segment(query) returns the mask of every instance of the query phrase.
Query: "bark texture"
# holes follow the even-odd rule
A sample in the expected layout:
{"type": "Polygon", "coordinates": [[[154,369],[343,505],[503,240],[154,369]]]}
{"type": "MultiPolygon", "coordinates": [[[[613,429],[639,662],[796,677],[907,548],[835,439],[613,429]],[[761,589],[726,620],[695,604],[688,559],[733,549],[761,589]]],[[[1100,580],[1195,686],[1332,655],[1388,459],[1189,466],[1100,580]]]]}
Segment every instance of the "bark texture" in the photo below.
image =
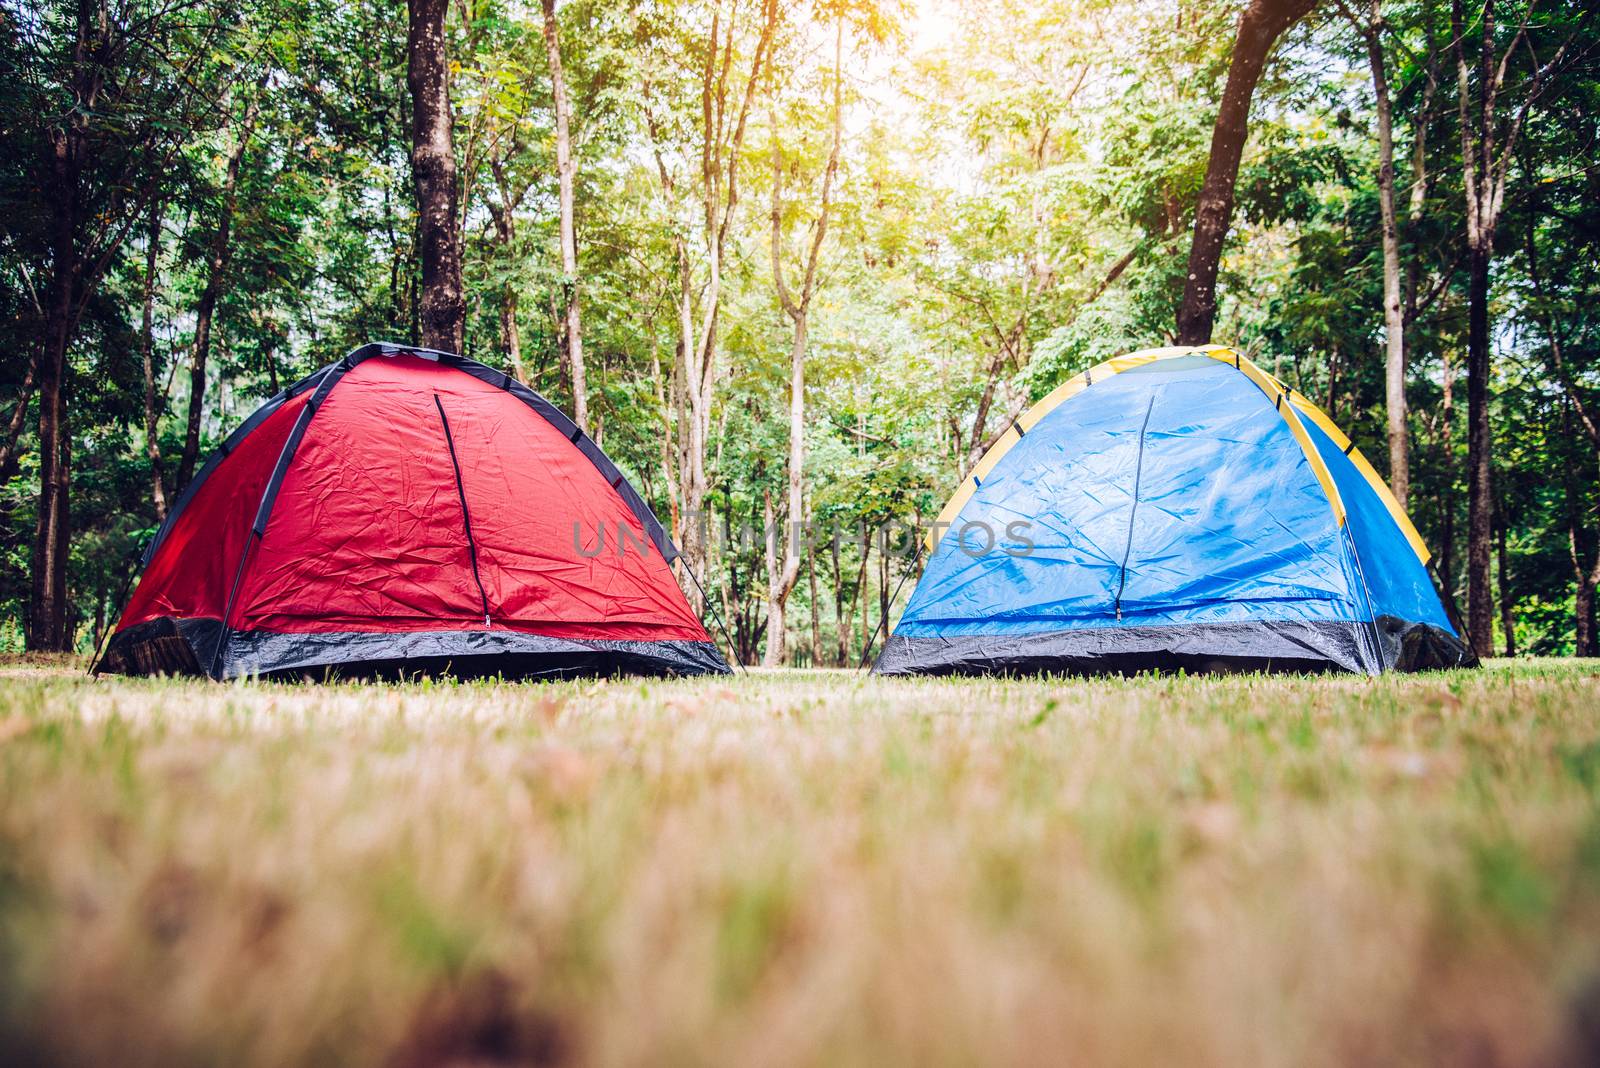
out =
{"type": "Polygon", "coordinates": [[[1493,611],[1491,581],[1492,494],[1488,382],[1491,370],[1488,307],[1490,250],[1484,246],[1469,250],[1469,313],[1467,379],[1468,424],[1467,441],[1468,495],[1467,563],[1468,579],[1468,607],[1467,624],[1474,651],[1480,656],[1492,656],[1493,611]]]}
{"type": "Polygon", "coordinates": [[[418,208],[418,242],[421,254],[422,290],[418,307],[420,343],[425,347],[460,353],[464,346],[465,307],[462,292],[462,253],[457,208],[457,193],[449,73],[444,26],[448,0],[408,0],[409,17],[407,82],[412,100],[412,169],[418,208]]]}
{"type": "Polygon", "coordinates": [[[1231,221],[1238,169],[1248,133],[1248,119],[1253,93],[1274,44],[1283,32],[1314,8],[1316,0],[1252,0],[1241,15],[1225,87],[1214,127],[1206,175],[1199,195],[1184,292],[1177,319],[1177,343],[1187,346],[1209,343],[1216,313],[1216,284],[1222,249],[1231,221]]]}

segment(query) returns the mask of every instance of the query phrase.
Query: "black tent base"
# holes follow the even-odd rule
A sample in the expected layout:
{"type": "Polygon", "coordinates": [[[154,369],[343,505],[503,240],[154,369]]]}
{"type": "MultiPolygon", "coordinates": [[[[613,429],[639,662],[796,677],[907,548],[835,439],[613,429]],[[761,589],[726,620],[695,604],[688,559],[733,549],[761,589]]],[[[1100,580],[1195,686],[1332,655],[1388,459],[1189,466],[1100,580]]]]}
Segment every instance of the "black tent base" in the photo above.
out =
{"type": "Polygon", "coordinates": [[[885,675],[1132,675],[1146,672],[1229,673],[1262,672],[1295,673],[1410,671],[1476,666],[1476,657],[1453,635],[1437,627],[1382,616],[1377,622],[1263,622],[1179,626],[1087,628],[1018,635],[965,635],[946,637],[891,637],[872,671],[885,675]]]}
{"type": "Polygon", "coordinates": [[[158,674],[204,676],[225,680],[246,677],[283,680],[396,679],[429,676],[468,678],[547,679],[620,675],[683,676],[731,673],[713,643],[676,640],[656,641],[572,640],[501,630],[288,634],[259,631],[233,631],[224,642],[220,620],[162,617],[115,634],[99,666],[99,671],[132,675],[158,674]]]}

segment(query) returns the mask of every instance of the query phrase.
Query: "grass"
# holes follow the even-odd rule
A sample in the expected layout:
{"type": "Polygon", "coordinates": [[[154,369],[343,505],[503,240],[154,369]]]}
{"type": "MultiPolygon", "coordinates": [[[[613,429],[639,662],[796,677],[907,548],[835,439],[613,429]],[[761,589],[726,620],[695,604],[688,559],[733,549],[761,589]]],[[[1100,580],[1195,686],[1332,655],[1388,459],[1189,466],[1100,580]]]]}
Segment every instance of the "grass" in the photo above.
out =
{"type": "Polygon", "coordinates": [[[1600,662],[1538,661],[1421,677],[971,681],[879,681],[846,673],[790,672],[712,681],[300,686],[85,679],[57,665],[13,661],[0,676],[0,1060],[69,1064],[1045,1064],[1543,1064],[1594,1060],[1600,1052],[1600,662]]]}

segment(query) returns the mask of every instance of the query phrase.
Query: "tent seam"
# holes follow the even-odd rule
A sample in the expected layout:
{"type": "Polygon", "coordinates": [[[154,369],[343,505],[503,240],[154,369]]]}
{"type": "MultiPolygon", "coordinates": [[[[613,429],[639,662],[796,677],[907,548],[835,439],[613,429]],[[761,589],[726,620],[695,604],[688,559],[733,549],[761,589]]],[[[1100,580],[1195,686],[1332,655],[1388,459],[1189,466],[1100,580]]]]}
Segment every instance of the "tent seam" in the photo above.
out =
{"type": "Polygon", "coordinates": [[[1114,604],[1115,618],[1120,621],[1122,617],[1122,602],[1131,550],[1142,478],[1142,464],[1145,440],[1155,398],[1153,393],[1149,400],[1139,436],[1132,504],[1130,510],[1125,548],[1120,568],[1118,588],[1114,604]]]}
{"type": "Polygon", "coordinates": [[[329,374],[345,364],[340,376],[373,356],[411,354],[450,366],[514,396],[570,440],[609,483],[617,475],[623,476],[612,487],[638,521],[669,564],[680,554],[653,510],[617,465],[569,418],[539,393],[484,364],[456,354],[389,342],[370,342],[353,349],[343,357],[320,368],[267,400],[229,435],[182,492],[148,546],[139,566],[142,571],[151,561],[199,489],[225,458],[287,401],[324,384],[329,374]],[[569,431],[561,423],[571,424],[569,431]]]}
{"type": "Polygon", "coordinates": [[[307,401],[289,434],[266,484],[240,558],[233,585],[222,614],[222,626],[209,675],[220,679],[233,632],[230,619],[236,596],[248,569],[252,548],[258,546],[263,539],[278,493],[312,420],[331,394],[332,390],[359,361],[353,361],[351,353],[325,370],[314,393],[307,401]]]}
{"type": "Polygon", "coordinates": [[[1274,395],[1269,385],[1290,396],[1291,403],[1285,411],[1280,403],[1274,406],[1304,454],[1333,511],[1337,525],[1344,526],[1345,518],[1343,503],[1330,472],[1324,464],[1299,419],[1298,405],[1292,391],[1233,349],[1218,344],[1145,349],[1103,361],[1058,386],[1014,420],[1015,438],[1009,428],[984,454],[947,501],[927,536],[930,558],[980,484],[1022,438],[1025,428],[1030,429],[1060,406],[1094,385],[1098,375],[1100,381],[1149,363],[1192,355],[1203,355],[1236,368],[1265,396],[1274,395]]]}

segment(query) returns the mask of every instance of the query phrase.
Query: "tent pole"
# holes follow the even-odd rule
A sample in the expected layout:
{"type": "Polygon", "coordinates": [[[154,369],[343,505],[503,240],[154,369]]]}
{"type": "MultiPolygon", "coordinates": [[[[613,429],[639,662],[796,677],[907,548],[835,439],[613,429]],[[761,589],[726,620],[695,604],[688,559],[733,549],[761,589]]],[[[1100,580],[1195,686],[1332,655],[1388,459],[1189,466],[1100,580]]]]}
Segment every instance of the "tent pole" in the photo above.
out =
{"type": "Polygon", "coordinates": [[[134,577],[141,571],[140,563],[145,549],[151,542],[153,535],[142,540],[138,547],[136,556],[124,579],[115,607],[115,618],[108,619],[106,633],[102,636],[87,672],[90,677],[97,675],[104,658],[111,637],[115,631],[117,622],[126,608],[134,577]]]}
{"type": "Polygon", "coordinates": [[[684,570],[690,577],[701,596],[703,602],[710,610],[712,615],[728,646],[728,650],[734,662],[741,672],[748,677],[748,670],[738,655],[738,651],[727,631],[715,606],[691,567],[685,561],[684,570]]]}
{"type": "Polygon", "coordinates": [[[1466,627],[1465,620],[1461,618],[1453,592],[1444,582],[1442,577],[1435,565],[1431,558],[1425,566],[1435,584],[1448,619],[1471,649],[1471,636],[1466,627]]]}

